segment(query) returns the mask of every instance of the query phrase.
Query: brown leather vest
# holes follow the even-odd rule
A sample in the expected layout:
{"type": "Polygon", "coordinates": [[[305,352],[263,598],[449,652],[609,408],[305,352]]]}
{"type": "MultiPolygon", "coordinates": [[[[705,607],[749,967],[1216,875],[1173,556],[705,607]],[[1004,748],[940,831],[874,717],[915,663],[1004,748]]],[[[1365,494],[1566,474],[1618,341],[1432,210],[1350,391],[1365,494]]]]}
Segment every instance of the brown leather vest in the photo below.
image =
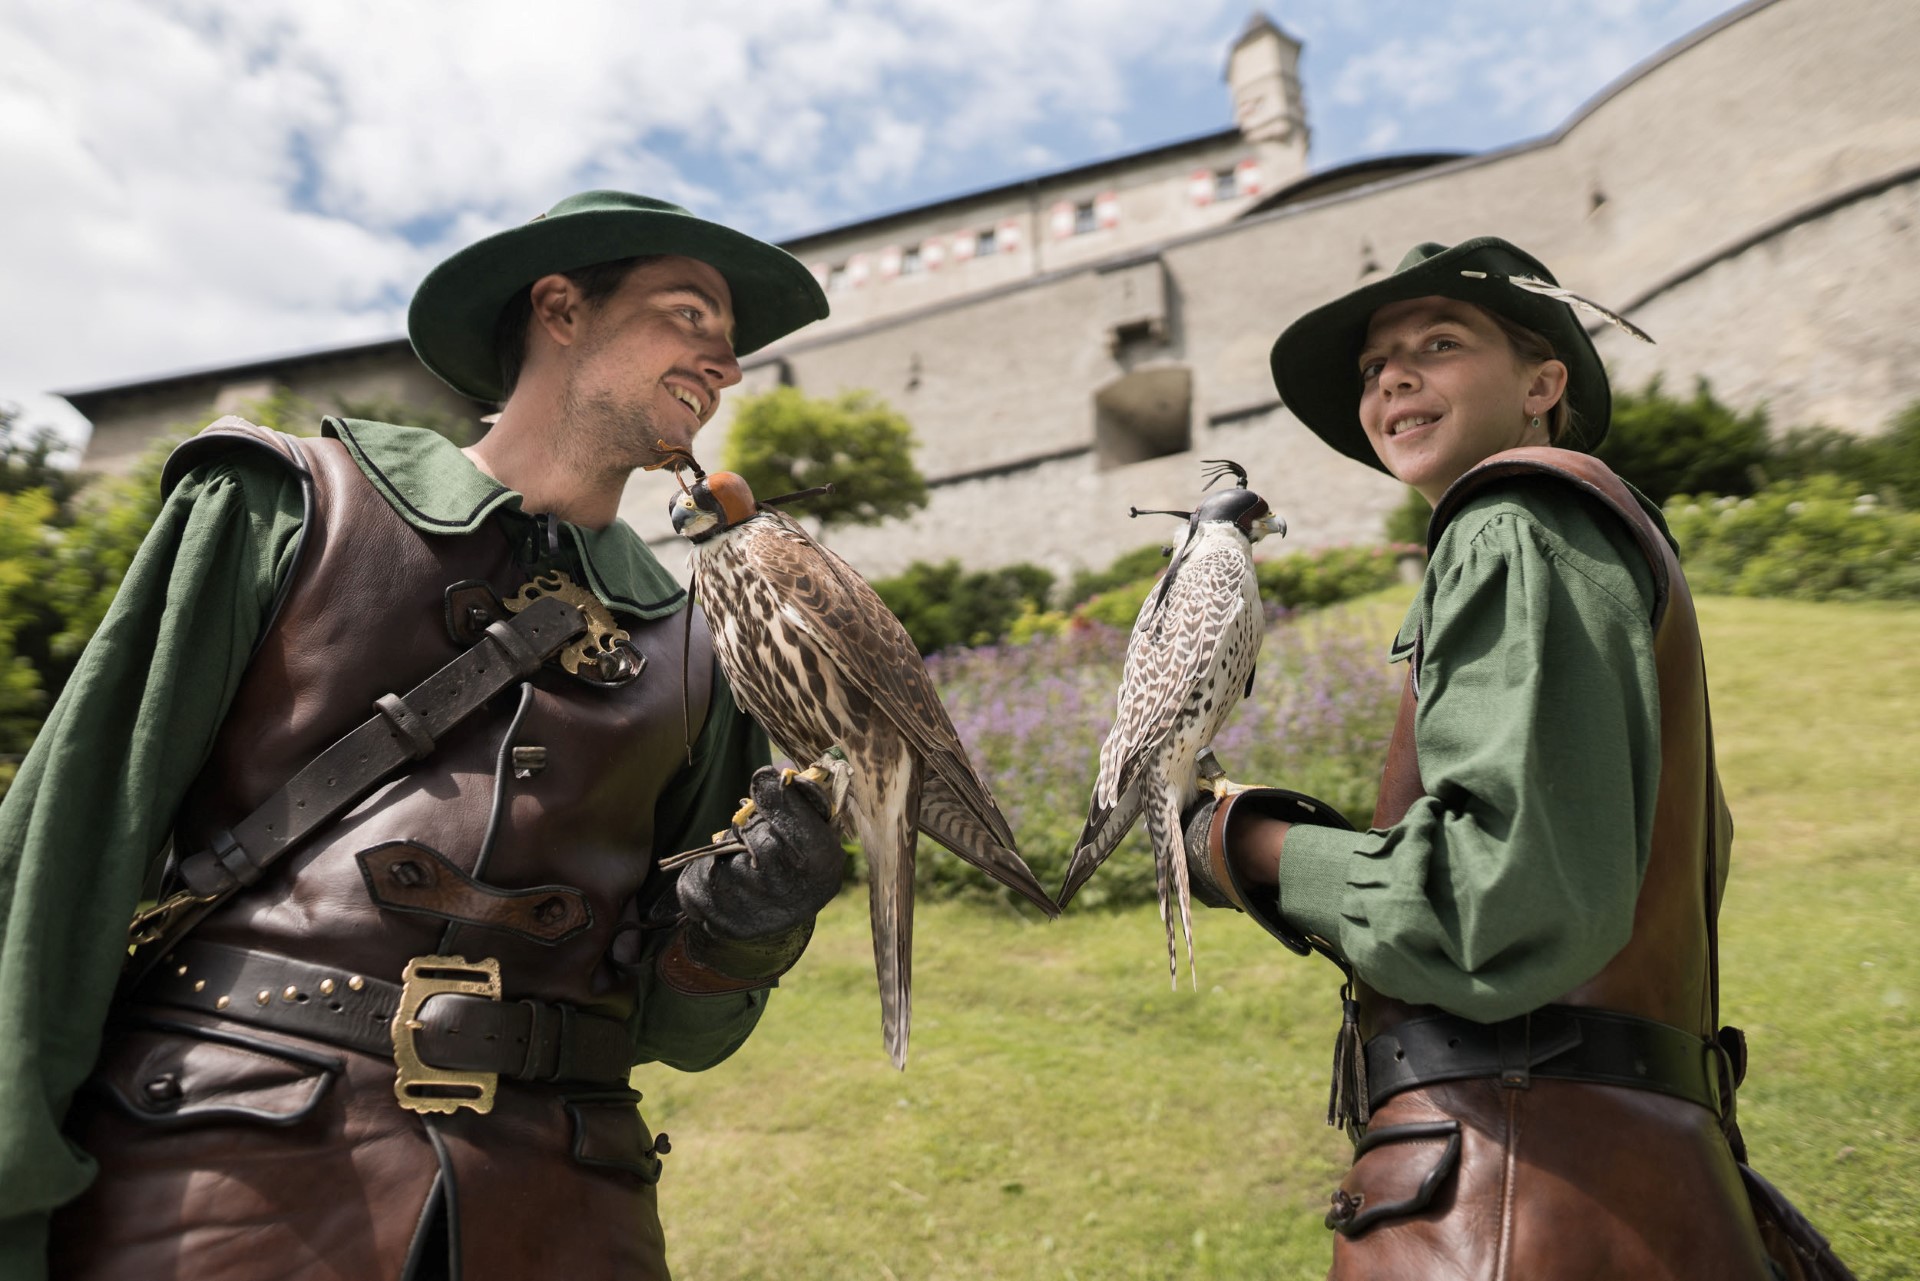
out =
{"type": "MultiPolygon", "coordinates": [[[[1431,519],[1433,539],[1465,502],[1487,485],[1516,476],[1543,475],[1573,485],[1614,512],[1632,532],[1654,574],[1656,600],[1652,625],[1660,704],[1661,765],[1650,856],[1638,897],[1631,939],[1598,974],[1559,999],[1558,1003],[1630,1012],[1709,1037],[1717,1030],[1717,994],[1709,922],[1716,917],[1728,869],[1732,825],[1713,759],[1705,675],[1698,626],[1689,590],[1672,548],[1623,483],[1598,459],[1573,451],[1531,446],[1494,455],[1452,486],[1431,519]]],[[[1426,791],[1420,778],[1414,737],[1416,653],[1405,684],[1382,776],[1373,827],[1392,827],[1426,791]]],[[[1361,996],[1363,1033],[1370,1035],[1432,1008],[1410,1006],[1356,984],[1361,996]]]]}
{"type": "MultiPolygon", "coordinates": [[[[1416,1087],[1388,1098],[1372,1115],[1367,1138],[1334,1198],[1350,1207],[1425,1204],[1425,1209],[1385,1219],[1358,1236],[1335,1236],[1332,1281],[1385,1277],[1440,1279],[1633,1277],[1640,1281],[1755,1281],[1768,1275],[1754,1219],[1718,1117],[1696,1104],[1641,1088],[1537,1078],[1517,1089],[1489,1076],[1416,1087]]],[[[1703,1055],[1715,1030],[1717,991],[1712,926],[1725,880],[1731,827],[1714,766],[1700,639],[1688,588],[1666,539],[1615,475],[1590,456],[1549,448],[1526,448],[1495,455],[1458,481],[1440,501],[1431,528],[1437,532],[1473,492],[1500,479],[1525,475],[1573,486],[1615,513],[1632,531],[1653,570],[1657,593],[1652,632],[1660,698],[1661,764],[1650,858],[1638,896],[1631,940],[1595,976],[1562,997],[1560,1003],[1625,1011],[1698,1034],[1703,1055]]],[[[1423,793],[1414,742],[1415,691],[1410,674],[1389,748],[1374,826],[1392,826],[1423,793]]],[[[1436,1009],[1402,1003],[1355,983],[1363,1032],[1368,1036],[1436,1009]]]]}
{"type": "MultiPolygon", "coordinates": [[[[436,1184],[452,1206],[451,1232],[468,1281],[547,1275],[665,1277],[653,1187],[659,1168],[630,1092],[575,1093],[502,1081],[493,1112],[421,1116],[395,1104],[393,1061],[177,1010],[137,1010],[134,1029],[111,1038],[97,1078],[128,1091],[169,1073],[204,1090],[200,1113],[227,1124],[157,1126],[110,1108],[76,1109],[75,1135],[103,1164],[95,1189],[65,1212],[56,1233],[58,1275],[401,1278],[436,1184]],[[263,1124],[233,1124],[236,1108],[263,1124]]],[[[651,621],[620,617],[647,664],[637,681],[615,688],[546,667],[537,672],[510,745],[545,747],[545,767],[509,784],[497,836],[483,867],[476,864],[494,805],[496,766],[522,699],[514,686],[445,736],[431,754],[383,786],[204,921],[195,938],[264,950],[397,982],[410,957],[450,953],[499,959],[505,1001],[536,997],[623,1019],[635,1013],[639,983],[617,963],[638,956],[638,902],[654,873],[654,808],[687,763],[686,724],[698,735],[711,693],[712,654],[697,614],[687,663],[688,617],[679,612],[651,621]],[[449,920],[381,882],[388,862],[355,855],[394,840],[427,846],[475,881],[505,890],[564,885],[584,895],[590,918],[557,942],[449,920]]],[[[533,573],[498,520],[462,535],[422,535],[382,498],[338,440],[300,441],[316,482],[317,508],[291,591],[249,664],[203,769],[177,816],[176,848],[190,851],[255,808],[300,768],[367,717],[379,695],[407,690],[462,652],[449,632],[447,588],[475,579],[510,597],[533,573]]]]}
{"type": "MultiPolygon", "coordinates": [[[[518,702],[513,688],[446,736],[431,754],[290,856],[285,867],[237,897],[197,929],[202,940],[255,947],[396,978],[408,958],[428,952],[474,950],[500,959],[506,999],[537,996],[624,1018],[633,1012],[634,982],[608,964],[609,951],[652,867],[654,806],[687,759],[680,678],[686,617],[679,613],[647,624],[623,619],[648,665],[637,681],[610,689],[547,667],[535,675],[533,699],[513,738],[514,745],[545,747],[547,764],[531,778],[515,781],[485,869],[474,866],[493,807],[496,759],[518,702]],[[506,889],[561,884],[584,892],[593,918],[585,930],[556,944],[461,926],[443,949],[444,918],[381,907],[354,854],[392,839],[427,845],[470,876],[506,889]]],[[[342,443],[325,439],[303,442],[317,481],[321,517],[304,553],[299,579],[248,668],[203,770],[178,814],[176,849],[203,849],[212,834],[246,815],[299,769],[368,716],[377,697],[412,686],[463,651],[449,633],[446,589],[459,582],[484,581],[502,598],[514,594],[532,574],[497,521],[459,537],[420,535],[372,488],[342,443]]],[[[699,732],[710,691],[711,657],[700,630],[686,720],[699,732]]]]}

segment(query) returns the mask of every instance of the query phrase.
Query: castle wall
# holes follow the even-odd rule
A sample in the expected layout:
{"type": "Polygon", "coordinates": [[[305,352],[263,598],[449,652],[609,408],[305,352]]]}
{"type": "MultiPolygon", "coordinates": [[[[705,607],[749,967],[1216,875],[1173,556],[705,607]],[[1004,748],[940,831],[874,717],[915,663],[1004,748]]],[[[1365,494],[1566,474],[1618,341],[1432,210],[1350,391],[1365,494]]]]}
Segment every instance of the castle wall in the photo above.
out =
{"type": "MultiPolygon", "coordinates": [[[[1769,405],[1779,428],[1814,421],[1871,431],[1920,395],[1920,340],[1910,319],[1920,218],[1920,82],[1907,65],[1920,40],[1920,6],[1873,0],[1764,0],[1733,12],[1608,89],[1550,137],[1247,216],[1252,199],[1196,207],[1187,186],[1194,168],[1230,166],[1258,147],[1270,190],[1281,183],[1294,143],[1254,144],[1233,133],[811,238],[793,246],[809,263],[1025,218],[1020,250],[834,293],[834,317],[757,354],[700,444],[704,459],[721,457],[732,398],[791,380],[812,396],[870,388],[914,423],[934,498],[925,514],[878,529],[835,531],[833,542],[867,573],[890,574],[913,560],[956,556],[976,567],[1029,559],[1066,572],[1161,536],[1126,517],[1128,506],[1191,507],[1204,458],[1237,458],[1292,525],[1287,548],[1373,539],[1400,486],[1321,447],[1277,403],[1266,365],[1271,341],[1293,317],[1392,267],[1412,243],[1498,233],[1536,252],[1568,287],[1629,311],[1661,341],[1649,349],[1605,328],[1595,338],[1620,384],[1637,387],[1658,371],[1679,391],[1701,373],[1735,406],[1769,405]],[[1044,224],[1051,203],[1118,193],[1118,225],[1055,241],[1044,224]],[[1115,434],[1144,405],[1152,428],[1116,449],[1115,434]]],[[[118,470],[162,427],[210,418],[209,402],[267,392],[267,377],[312,400],[395,399],[472,413],[396,344],[129,388],[99,413],[87,465],[118,470]]],[[[633,480],[622,512],[673,562],[682,559],[663,515],[671,481],[645,473],[633,480]]]]}
{"type": "Polygon", "coordinates": [[[453,391],[423,367],[403,343],[384,349],[320,360],[305,360],[274,370],[242,375],[177,380],[116,396],[107,411],[97,411],[85,456],[87,470],[124,475],[157,439],[182,430],[196,430],[222,414],[239,413],[283,390],[331,414],[343,402],[373,402],[414,406],[476,420],[481,408],[453,391]]]}
{"type": "Polygon", "coordinates": [[[1230,170],[1245,160],[1258,164],[1261,190],[1272,191],[1304,172],[1304,153],[1294,144],[1254,143],[1230,133],[1139,161],[1096,166],[983,196],[960,207],[937,206],[923,215],[912,214],[809,238],[788,247],[817,272],[828,268],[827,286],[833,315],[807,330],[807,341],[920,308],[1111,257],[1131,249],[1227,222],[1251,207],[1258,189],[1196,204],[1189,185],[1196,170],[1230,170]],[[1084,205],[1111,194],[1113,223],[1061,237],[1051,222],[1057,205],[1084,205]],[[955,238],[992,231],[1003,243],[1009,227],[1017,238],[1016,248],[963,259],[954,253],[955,238]],[[923,255],[919,270],[882,274],[882,261],[931,245],[940,257],[937,265],[923,255]],[[836,274],[856,261],[864,277],[836,274]]]}
{"type": "MultiPolygon", "coordinates": [[[[1701,372],[1734,404],[1773,403],[1777,426],[1816,419],[1869,430],[1920,394],[1910,302],[1916,281],[1914,184],[1823,211],[1730,257],[1727,251],[1810,208],[1920,163],[1920,83],[1904,62],[1920,41],[1920,7],[1859,0],[1778,0],[1737,11],[1541,140],[1161,243],[1167,291],[1167,341],[1114,349],[1100,272],[1062,273],[995,296],[902,316],[841,335],[797,336],[787,357],[793,381],[813,395],[869,386],[905,413],[923,441],[920,464],[932,480],[1000,465],[1007,473],[940,487],[922,517],[875,530],[836,531],[833,544],[869,574],[893,573],[912,560],[957,556],[973,566],[1030,560],[1061,570],[1099,563],[1157,536],[1126,519],[1128,505],[1190,507],[1205,457],[1236,457],[1292,525],[1291,548],[1372,539],[1402,490],[1318,444],[1275,402],[1266,353],[1289,320],[1393,265],[1412,243],[1497,233],[1533,250],[1569,288],[1623,305],[1708,262],[1704,270],[1655,294],[1633,315],[1661,340],[1649,349],[1607,329],[1596,340],[1623,385],[1638,386],[1658,368],[1683,381],[1701,372]],[[1141,362],[1184,366],[1192,375],[1191,449],[1104,471],[1094,447],[1094,395],[1141,362]]],[[[637,505],[632,518],[650,539],[671,537],[657,517],[665,498],[637,505]]],[[[702,439],[703,454],[718,459],[720,441],[702,439]]]]}
{"type": "Polygon", "coordinates": [[[1660,341],[1652,348],[1611,331],[1597,335],[1597,346],[1617,381],[1637,389],[1658,372],[1670,391],[1685,394],[1697,375],[1708,378],[1717,397],[1741,410],[1765,406],[1775,431],[1817,423],[1870,433],[1885,428],[1894,413],[1920,400],[1920,329],[1914,322],[1916,263],[1920,263],[1920,174],[1806,222],[1795,223],[1652,298],[1634,314],[1660,341]]]}

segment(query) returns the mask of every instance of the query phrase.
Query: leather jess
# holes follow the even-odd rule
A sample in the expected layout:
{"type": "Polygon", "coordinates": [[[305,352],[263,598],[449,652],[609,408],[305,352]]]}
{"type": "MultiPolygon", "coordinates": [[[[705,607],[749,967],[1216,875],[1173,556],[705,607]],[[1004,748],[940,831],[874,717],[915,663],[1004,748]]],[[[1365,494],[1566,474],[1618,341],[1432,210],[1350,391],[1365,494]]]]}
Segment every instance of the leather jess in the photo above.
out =
{"type": "MultiPolygon", "coordinates": [[[[428,1207],[443,1202],[458,1275],[472,1281],[556,1275],[666,1276],[653,1184],[660,1164],[620,1065],[645,986],[634,978],[645,909],[662,878],[653,865],[655,808],[681,777],[707,714],[713,664],[703,622],[666,602],[636,602],[621,623],[655,678],[596,684],[547,665],[442,733],[430,752],[290,853],[256,884],[222,904],[196,928],[189,946],[146,981],[185,983],[171,998],[146,986],[119,1007],[94,1079],[73,1107],[68,1131],[102,1166],[93,1188],[55,1217],[52,1272],[64,1278],[400,1278],[410,1266],[428,1207]],[[462,1037],[528,1038],[518,1061],[479,1051],[502,1076],[492,1112],[423,1116],[396,1105],[394,1059],[375,1052],[380,1001],[359,1012],[361,1040],[235,1013],[264,990],[276,1006],[342,975],[397,985],[410,958],[449,954],[498,959],[503,1000],[430,998],[420,1034],[439,1056],[459,1058],[462,1037]],[[216,994],[215,950],[313,968],[216,994]],[[572,1078],[562,1085],[517,1082],[520,1076],[572,1078]]],[[[530,577],[527,551],[498,519],[427,534],[405,521],[336,438],[299,441],[313,472],[316,508],[295,580],[245,673],[206,763],[177,815],[175,848],[204,850],[373,712],[380,697],[438,671],[465,649],[447,627],[447,588],[480,583],[505,600],[530,577]]]]}

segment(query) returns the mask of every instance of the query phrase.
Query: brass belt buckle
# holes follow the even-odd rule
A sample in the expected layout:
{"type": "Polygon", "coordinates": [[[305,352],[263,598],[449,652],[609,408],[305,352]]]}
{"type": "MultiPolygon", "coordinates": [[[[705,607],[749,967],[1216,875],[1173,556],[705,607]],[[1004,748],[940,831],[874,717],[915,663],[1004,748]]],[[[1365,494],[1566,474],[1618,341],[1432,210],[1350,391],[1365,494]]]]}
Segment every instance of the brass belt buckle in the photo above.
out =
{"type": "Polygon", "coordinates": [[[401,1106],[413,1111],[451,1113],[464,1106],[484,1115],[492,1109],[498,1084],[498,1073],[437,1068],[422,1062],[413,1035],[424,1027],[416,1015],[427,999],[440,994],[480,995],[496,1002],[503,998],[499,962],[491,957],[472,962],[461,956],[422,956],[411,959],[403,970],[401,1000],[390,1025],[396,1066],[395,1094],[401,1106]]]}

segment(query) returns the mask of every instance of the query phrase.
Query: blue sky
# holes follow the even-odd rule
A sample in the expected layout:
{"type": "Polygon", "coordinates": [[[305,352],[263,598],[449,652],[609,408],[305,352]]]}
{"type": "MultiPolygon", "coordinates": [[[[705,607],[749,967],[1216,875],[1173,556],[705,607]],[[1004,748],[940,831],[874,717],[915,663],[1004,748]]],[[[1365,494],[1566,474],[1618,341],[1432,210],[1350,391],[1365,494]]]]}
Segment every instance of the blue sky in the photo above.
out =
{"type": "MultiPolygon", "coordinates": [[[[1222,73],[1225,51],[1253,9],[1245,0],[705,0],[699,5],[578,0],[468,0],[457,6],[366,0],[0,0],[0,164],[12,198],[0,203],[9,305],[0,321],[0,399],[24,403],[35,421],[71,422],[44,393],[400,333],[406,299],[425,269],[462,243],[530,216],[573,189],[611,185],[665,196],[764,236],[786,237],[949,195],[1225,127],[1231,120],[1222,73]]],[[[1266,12],[1305,44],[1302,68],[1316,168],[1393,150],[1486,150],[1546,133],[1622,72],[1731,7],[1723,0],[1276,0],[1266,12]]]]}

